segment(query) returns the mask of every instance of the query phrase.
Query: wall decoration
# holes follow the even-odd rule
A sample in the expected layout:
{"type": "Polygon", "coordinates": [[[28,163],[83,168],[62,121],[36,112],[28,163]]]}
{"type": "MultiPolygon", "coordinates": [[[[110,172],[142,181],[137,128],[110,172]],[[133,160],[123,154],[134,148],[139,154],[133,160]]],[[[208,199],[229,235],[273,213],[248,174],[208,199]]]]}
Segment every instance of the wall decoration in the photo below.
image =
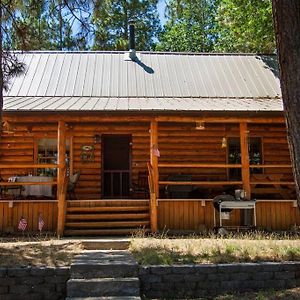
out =
{"type": "Polygon", "coordinates": [[[94,146],[92,145],[83,145],[81,148],[81,153],[80,158],[81,156],[81,162],[85,162],[83,163],[90,162],[94,162],[94,146]]]}

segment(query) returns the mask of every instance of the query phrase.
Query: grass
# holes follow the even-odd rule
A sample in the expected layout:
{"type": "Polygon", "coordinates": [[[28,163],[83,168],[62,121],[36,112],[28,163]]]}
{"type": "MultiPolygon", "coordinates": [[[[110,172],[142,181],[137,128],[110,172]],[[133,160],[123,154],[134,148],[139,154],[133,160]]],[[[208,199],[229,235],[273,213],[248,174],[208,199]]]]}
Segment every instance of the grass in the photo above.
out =
{"type": "Polygon", "coordinates": [[[144,237],[133,238],[130,247],[131,251],[139,263],[143,265],[154,265],[161,264],[165,265],[176,264],[222,263],[249,262],[258,262],[271,261],[275,262],[286,261],[300,261],[300,240],[293,236],[255,233],[250,234],[241,234],[224,237],[220,237],[213,235],[209,238],[197,237],[196,236],[180,238],[171,238],[164,235],[150,238],[142,238],[144,237]]]}
{"type": "Polygon", "coordinates": [[[64,241],[52,238],[26,237],[22,238],[16,238],[12,239],[6,238],[0,238],[0,267],[14,267],[37,266],[46,266],[50,267],[63,266],[69,266],[74,256],[82,251],[83,247],[80,242],[72,242],[64,241]]]}
{"type": "Polygon", "coordinates": [[[252,292],[247,293],[226,295],[218,296],[213,299],[218,300],[284,300],[295,300],[300,299],[300,288],[293,288],[295,289],[291,289],[279,291],[270,290],[266,291],[252,292]]]}

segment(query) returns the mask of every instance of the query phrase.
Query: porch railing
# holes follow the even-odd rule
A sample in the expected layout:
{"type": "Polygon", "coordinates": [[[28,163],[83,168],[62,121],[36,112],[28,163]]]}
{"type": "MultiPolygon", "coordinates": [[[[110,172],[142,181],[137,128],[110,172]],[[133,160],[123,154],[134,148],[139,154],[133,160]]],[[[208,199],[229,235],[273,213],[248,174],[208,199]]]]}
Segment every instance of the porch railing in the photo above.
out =
{"type": "Polygon", "coordinates": [[[149,162],[147,163],[149,175],[148,176],[149,189],[150,199],[150,217],[151,231],[152,233],[157,232],[158,227],[157,220],[157,205],[158,207],[157,195],[155,194],[155,190],[154,171],[152,166],[149,162]]]}

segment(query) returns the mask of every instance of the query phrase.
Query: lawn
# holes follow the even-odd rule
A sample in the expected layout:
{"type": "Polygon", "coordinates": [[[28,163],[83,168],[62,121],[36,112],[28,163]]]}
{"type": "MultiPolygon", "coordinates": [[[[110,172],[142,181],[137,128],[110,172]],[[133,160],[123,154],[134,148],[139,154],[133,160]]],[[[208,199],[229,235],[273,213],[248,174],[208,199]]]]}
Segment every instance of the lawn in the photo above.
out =
{"type": "Polygon", "coordinates": [[[223,295],[215,297],[214,300],[296,300],[300,299],[300,288],[293,288],[295,289],[291,289],[279,291],[275,291],[271,290],[267,291],[252,292],[239,294],[227,295],[223,295]]]}
{"type": "Polygon", "coordinates": [[[215,236],[208,238],[191,237],[189,238],[170,238],[164,237],[142,238],[133,238],[130,247],[130,249],[137,260],[141,265],[172,264],[222,263],[247,262],[256,262],[271,261],[275,262],[286,261],[300,261],[300,240],[296,237],[271,235],[253,234],[251,235],[244,235],[234,236],[230,238],[222,238],[215,236]]]}
{"type": "Polygon", "coordinates": [[[30,238],[6,239],[0,238],[0,267],[14,267],[37,266],[46,266],[50,267],[63,266],[69,266],[74,256],[82,251],[83,247],[80,242],[70,242],[52,238],[48,239],[30,238]]]}

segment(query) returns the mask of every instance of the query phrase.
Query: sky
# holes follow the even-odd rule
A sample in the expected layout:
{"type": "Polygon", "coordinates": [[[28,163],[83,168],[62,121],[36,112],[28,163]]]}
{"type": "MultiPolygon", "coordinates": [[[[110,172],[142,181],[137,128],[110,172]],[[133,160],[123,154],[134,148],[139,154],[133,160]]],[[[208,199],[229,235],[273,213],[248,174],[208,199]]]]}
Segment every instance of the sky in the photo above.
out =
{"type": "Polygon", "coordinates": [[[164,15],[166,4],[167,0],[159,0],[158,4],[157,8],[158,6],[158,10],[160,19],[162,25],[164,25],[166,21],[166,19],[164,15]]]}

